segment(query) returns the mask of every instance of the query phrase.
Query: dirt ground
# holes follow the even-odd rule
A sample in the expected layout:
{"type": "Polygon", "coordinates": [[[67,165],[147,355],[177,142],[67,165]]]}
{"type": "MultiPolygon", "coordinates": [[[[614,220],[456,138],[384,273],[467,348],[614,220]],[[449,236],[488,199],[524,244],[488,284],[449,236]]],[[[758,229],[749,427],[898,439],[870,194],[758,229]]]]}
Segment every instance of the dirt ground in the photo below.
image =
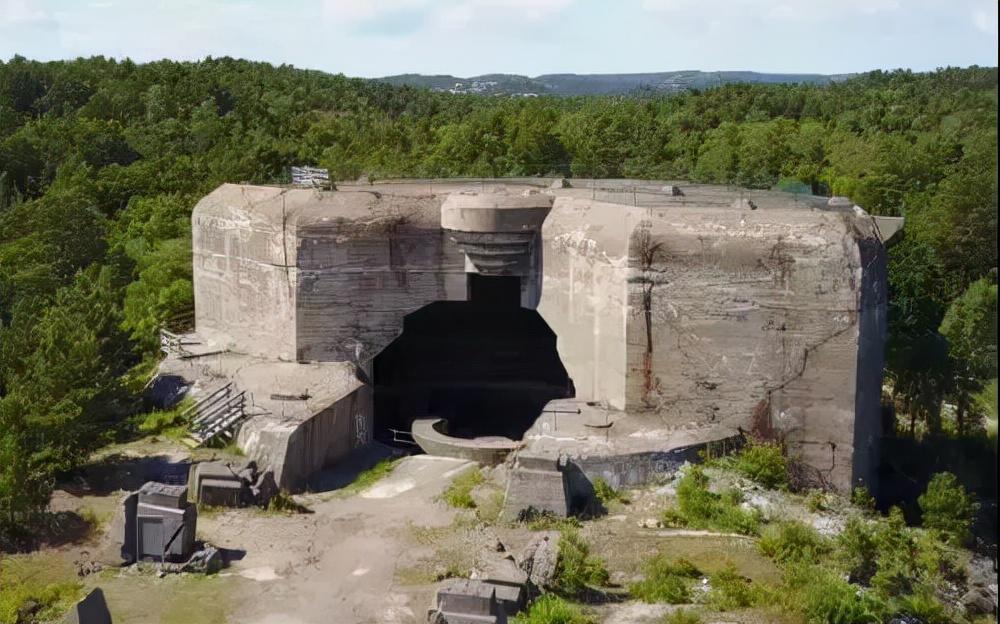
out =
{"type": "MultiPolygon", "coordinates": [[[[234,553],[234,562],[219,574],[207,577],[195,574],[158,576],[154,570],[110,567],[82,579],[85,591],[99,585],[104,591],[116,624],[203,624],[225,622],[256,624],[408,624],[425,622],[437,580],[451,576],[467,576],[481,559],[495,555],[498,539],[509,552],[517,552],[531,540],[532,532],[525,526],[494,523],[503,481],[503,468],[487,471],[487,481],[474,492],[479,510],[455,510],[440,500],[440,493],[463,471],[477,469],[470,462],[422,455],[401,459],[390,475],[361,492],[346,493],[335,490],[295,497],[310,513],[291,514],[249,509],[203,510],[199,518],[198,538],[234,553]]],[[[730,563],[753,581],[776,581],[778,570],[755,550],[753,541],[744,537],[651,528],[642,525],[659,514],[668,495],[654,487],[628,492],[629,504],[613,503],[607,515],[584,523],[581,532],[597,555],[605,559],[614,581],[623,587],[639,577],[643,561],[657,551],[688,559],[708,574],[730,563]]],[[[190,452],[174,443],[164,441],[117,450],[89,476],[88,485],[75,490],[71,484],[53,497],[52,509],[75,511],[103,523],[113,514],[123,493],[114,486],[135,490],[151,471],[185,470],[190,452]]],[[[3,561],[8,570],[49,582],[75,578],[80,562],[104,559],[118,547],[112,535],[97,532],[89,538],[3,561]]],[[[621,603],[594,607],[595,615],[607,624],[640,624],[659,621],[670,606],[621,603]]],[[[747,611],[705,621],[764,622],[762,615],[747,611]]],[[[332,482],[346,482],[342,475],[325,475],[332,482]]]]}

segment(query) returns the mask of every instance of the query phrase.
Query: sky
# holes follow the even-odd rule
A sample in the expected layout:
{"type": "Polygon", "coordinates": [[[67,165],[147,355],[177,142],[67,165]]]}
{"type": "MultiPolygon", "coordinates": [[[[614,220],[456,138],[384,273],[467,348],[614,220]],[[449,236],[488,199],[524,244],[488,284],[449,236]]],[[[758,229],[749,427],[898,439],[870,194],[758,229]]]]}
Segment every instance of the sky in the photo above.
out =
{"type": "Polygon", "coordinates": [[[486,73],[627,73],[692,69],[809,73],[843,73],[882,69],[907,68],[920,71],[946,66],[997,65],[997,0],[68,0],[0,0],[0,60],[17,54],[40,61],[98,55],[142,61],[231,56],[365,77],[405,73],[448,74],[465,77],[486,73]]]}

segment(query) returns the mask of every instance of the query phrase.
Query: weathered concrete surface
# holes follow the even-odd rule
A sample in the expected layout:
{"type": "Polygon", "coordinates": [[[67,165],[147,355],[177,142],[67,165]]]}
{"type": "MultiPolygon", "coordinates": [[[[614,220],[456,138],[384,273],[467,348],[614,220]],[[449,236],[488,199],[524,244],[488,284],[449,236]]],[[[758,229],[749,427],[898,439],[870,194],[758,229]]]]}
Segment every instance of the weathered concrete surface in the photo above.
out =
{"type": "Polygon", "coordinates": [[[422,450],[428,454],[472,461],[488,466],[503,463],[509,453],[518,448],[520,444],[508,438],[500,437],[466,439],[449,436],[440,429],[446,428],[447,421],[443,419],[418,419],[413,422],[412,437],[422,450]]]}
{"type": "Polygon", "coordinates": [[[274,421],[248,423],[239,438],[275,463],[289,465],[299,461],[297,448],[309,449],[292,472],[298,473],[339,455],[324,448],[356,435],[343,418],[354,413],[360,428],[371,408],[365,380],[372,358],[398,336],[404,316],[434,301],[467,299],[467,274],[479,271],[477,254],[527,248],[528,263],[490,265],[492,270],[521,277],[523,307],[536,308],[556,334],[559,355],[574,384],[577,398],[604,405],[657,430],[675,431],[689,423],[723,437],[735,428],[783,437],[814,471],[816,481],[844,490],[858,482],[872,483],[885,326],[885,258],[879,230],[872,218],[850,203],[817,197],[670,183],[684,194],[664,191],[664,182],[573,180],[571,189],[539,179],[514,181],[411,181],[361,185],[339,184],[336,192],[224,185],[201,201],[193,214],[197,329],[208,341],[232,351],[274,360],[338,362],[361,369],[361,380],[322,406],[310,405],[286,430],[274,421]],[[507,213],[480,209],[517,203],[507,213]],[[538,230],[538,217],[550,200],[553,205],[538,230]]]}

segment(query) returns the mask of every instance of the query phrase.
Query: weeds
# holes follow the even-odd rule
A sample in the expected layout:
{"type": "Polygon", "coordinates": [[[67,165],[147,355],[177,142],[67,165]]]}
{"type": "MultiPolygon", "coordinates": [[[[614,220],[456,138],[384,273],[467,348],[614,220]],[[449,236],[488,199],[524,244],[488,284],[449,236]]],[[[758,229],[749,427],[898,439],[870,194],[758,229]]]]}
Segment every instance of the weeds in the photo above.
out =
{"type": "Polygon", "coordinates": [[[81,596],[82,586],[79,582],[66,582],[47,584],[35,584],[8,578],[0,578],[0,624],[27,624],[35,622],[44,622],[57,620],[81,596]],[[29,611],[30,615],[25,616],[29,611]]]}
{"type": "Polygon", "coordinates": [[[271,513],[293,515],[291,514],[312,513],[312,510],[296,502],[292,496],[282,490],[276,494],[270,499],[266,508],[266,512],[271,513]]]}
{"type": "Polygon", "coordinates": [[[716,610],[726,611],[754,606],[758,601],[758,595],[748,579],[738,574],[735,568],[730,565],[710,577],[710,590],[705,599],[707,604],[716,610]]]}
{"type": "Polygon", "coordinates": [[[472,496],[473,489],[484,482],[484,478],[481,472],[477,468],[465,471],[453,479],[441,497],[444,502],[452,507],[462,509],[473,509],[477,506],[475,501],[472,496]]]}
{"type": "Polygon", "coordinates": [[[607,586],[610,576],[603,560],[590,555],[589,545],[583,540],[575,529],[567,529],[562,532],[558,547],[558,554],[554,577],[554,586],[557,593],[567,597],[580,597],[586,595],[593,587],[607,586]]]}
{"type": "Polygon", "coordinates": [[[528,529],[533,531],[556,530],[562,531],[576,529],[582,526],[580,520],[574,517],[561,517],[548,510],[538,510],[532,507],[528,507],[520,512],[517,517],[518,522],[524,523],[528,529]]]}
{"type": "Polygon", "coordinates": [[[628,504],[629,500],[622,493],[611,486],[607,481],[599,477],[594,480],[592,484],[596,498],[606,509],[614,503],[628,504]]]}
{"type": "Polygon", "coordinates": [[[701,573],[694,565],[683,559],[673,562],[661,554],[652,558],[645,563],[643,580],[630,586],[629,593],[634,597],[644,602],[651,603],[683,604],[691,601],[691,592],[690,587],[692,580],[700,577],[701,573]]]}
{"type": "Polygon", "coordinates": [[[785,521],[765,528],[758,542],[758,548],[762,554],[769,557],[780,564],[791,563],[795,562],[816,563],[821,556],[830,552],[831,548],[828,542],[813,528],[800,522],[794,521],[785,521]]]}
{"type": "Polygon", "coordinates": [[[686,609],[679,609],[665,615],[662,620],[662,624],[702,624],[702,617],[695,611],[686,609]]]}
{"type": "Polygon", "coordinates": [[[513,624],[593,624],[594,620],[585,614],[579,606],[571,603],[562,598],[552,595],[544,595],[534,602],[527,611],[513,618],[513,624]]]}
{"type": "Polygon", "coordinates": [[[747,445],[738,453],[720,460],[720,465],[730,468],[765,487],[772,489],[787,489],[789,484],[788,460],[785,456],[783,447],[780,443],[754,440],[750,440],[747,445]]]}
{"type": "Polygon", "coordinates": [[[354,480],[339,490],[340,494],[349,495],[356,494],[372,486],[379,481],[393,472],[400,458],[384,458],[370,468],[359,473],[354,480]]]}
{"type": "Polygon", "coordinates": [[[720,494],[712,492],[708,489],[708,478],[701,466],[692,466],[680,481],[677,487],[678,508],[665,511],[662,518],[665,526],[687,526],[695,528],[729,531],[747,535],[757,535],[762,521],[759,511],[747,511],[740,507],[741,497],[737,490],[728,490],[720,494]]]}

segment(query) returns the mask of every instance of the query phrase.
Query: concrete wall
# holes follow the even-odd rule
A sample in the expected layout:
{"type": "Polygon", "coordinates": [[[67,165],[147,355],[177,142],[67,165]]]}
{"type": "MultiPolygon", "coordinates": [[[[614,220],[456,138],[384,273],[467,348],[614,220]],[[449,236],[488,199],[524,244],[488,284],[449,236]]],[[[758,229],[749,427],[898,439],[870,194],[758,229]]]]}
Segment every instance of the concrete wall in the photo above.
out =
{"type": "Polygon", "coordinates": [[[541,295],[537,310],[557,335],[557,351],[575,386],[576,397],[591,401],[601,401],[619,409],[625,409],[627,377],[626,321],[628,313],[628,238],[636,220],[621,206],[583,199],[559,197],[543,226],[541,295]]]}
{"type": "Polygon", "coordinates": [[[199,201],[192,214],[193,277],[195,301],[196,326],[200,335],[224,348],[237,348],[249,352],[287,360],[295,358],[295,320],[297,269],[287,258],[294,258],[295,237],[282,217],[283,197],[281,189],[265,187],[251,187],[226,184],[199,201]]]}

